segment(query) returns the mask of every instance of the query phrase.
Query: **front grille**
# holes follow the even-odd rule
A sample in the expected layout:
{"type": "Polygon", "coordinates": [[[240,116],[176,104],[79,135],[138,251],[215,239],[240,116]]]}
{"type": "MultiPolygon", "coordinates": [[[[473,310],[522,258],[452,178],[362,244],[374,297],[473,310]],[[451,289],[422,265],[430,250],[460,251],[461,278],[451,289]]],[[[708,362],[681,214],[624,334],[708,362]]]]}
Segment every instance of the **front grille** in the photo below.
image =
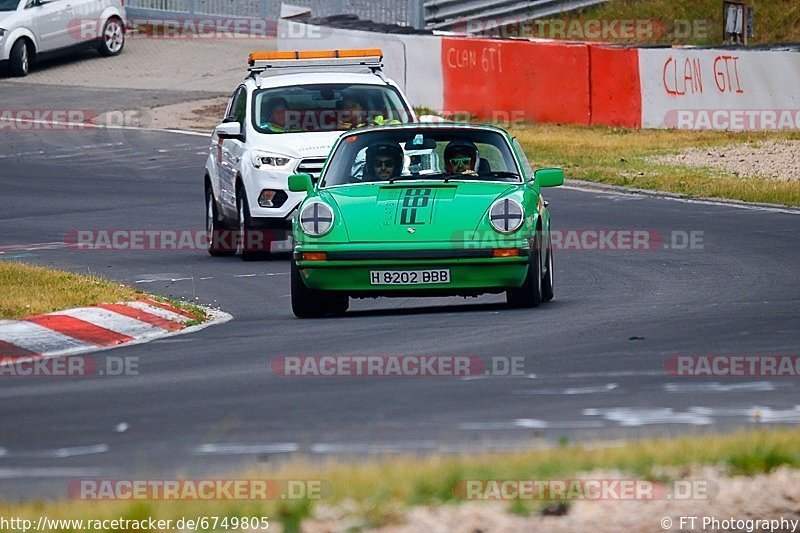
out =
{"type": "Polygon", "coordinates": [[[309,158],[301,160],[296,169],[296,173],[306,173],[311,175],[314,180],[317,180],[327,158],[309,158]]]}

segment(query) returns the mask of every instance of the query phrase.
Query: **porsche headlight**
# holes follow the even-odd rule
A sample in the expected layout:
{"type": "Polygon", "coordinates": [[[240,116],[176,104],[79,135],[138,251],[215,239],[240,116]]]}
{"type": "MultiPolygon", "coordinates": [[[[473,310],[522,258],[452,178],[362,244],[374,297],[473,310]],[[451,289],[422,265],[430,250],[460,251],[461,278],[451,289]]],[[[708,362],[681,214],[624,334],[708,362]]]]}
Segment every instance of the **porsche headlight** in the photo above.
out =
{"type": "Polygon", "coordinates": [[[509,234],[518,230],[522,225],[524,218],[524,210],[521,204],[515,200],[507,198],[503,198],[494,202],[490,208],[489,213],[490,222],[493,228],[497,231],[504,234],[509,234]]]}
{"type": "Polygon", "coordinates": [[[332,209],[324,203],[317,201],[306,204],[300,212],[299,220],[300,226],[303,232],[310,236],[317,237],[325,235],[332,229],[333,225],[334,215],[332,209]]]}
{"type": "Polygon", "coordinates": [[[284,168],[290,164],[292,160],[290,157],[280,154],[261,152],[254,152],[252,156],[252,163],[254,167],[259,169],[284,168]]]}

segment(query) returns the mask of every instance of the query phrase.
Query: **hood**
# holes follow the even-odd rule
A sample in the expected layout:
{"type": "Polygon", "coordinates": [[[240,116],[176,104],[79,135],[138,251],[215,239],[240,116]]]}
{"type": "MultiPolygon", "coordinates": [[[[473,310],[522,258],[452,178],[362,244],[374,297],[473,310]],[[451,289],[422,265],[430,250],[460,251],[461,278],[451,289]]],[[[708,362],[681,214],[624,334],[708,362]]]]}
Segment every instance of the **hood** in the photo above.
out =
{"type": "Polygon", "coordinates": [[[253,149],[282,154],[297,159],[323,157],[327,157],[333,145],[343,132],[338,131],[330,132],[314,132],[267,134],[258,134],[258,140],[251,145],[253,149]]]}
{"type": "Polygon", "coordinates": [[[15,11],[0,11],[0,28],[7,30],[12,30],[16,25],[20,17],[19,12],[15,11]]]}
{"type": "Polygon", "coordinates": [[[336,205],[346,228],[350,242],[405,242],[403,243],[471,240],[477,225],[486,214],[493,200],[518,189],[516,185],[499,183],[455,182],[445,183],[439,180],[428,182],[400,182],[393,184],[366,184],[334,187],[320,191],[321,198],[336,205]]]}

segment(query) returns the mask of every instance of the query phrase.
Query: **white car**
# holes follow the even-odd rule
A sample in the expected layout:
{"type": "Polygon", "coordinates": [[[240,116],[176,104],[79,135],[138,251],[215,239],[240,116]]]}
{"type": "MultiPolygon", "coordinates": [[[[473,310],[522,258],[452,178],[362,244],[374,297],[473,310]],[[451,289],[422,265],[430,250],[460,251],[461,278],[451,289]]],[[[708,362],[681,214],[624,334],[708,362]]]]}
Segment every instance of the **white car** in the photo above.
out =
{"type": "Polygon", "coordinates": [[[317,179],[332,146],[344,130],[367,126],[413,122],[417,119],[406,97],[394,82],[383,75],[381,50],[342,50],[317,52],[280,52],[251,54],[249,75],[236,90],[229,101],[223,122],[214,131],[205,171],[206,224],[208,233],[208,252],[214,256],[241,254],[243,260],[264,259],[290,236],[293,215],[306,193],[289,191],[288,176],[298,173],[308,173],[317,179]]]}
{"type": "Polygon", "coordinates": [[[105,56],[116,56],[123,50],[125,39],[125,11],[122,0],[0,0],[0,61],[7,62],[11,73],[16,76],[26,76],[32,63],[43,58],[93,47],[105,56]]]}

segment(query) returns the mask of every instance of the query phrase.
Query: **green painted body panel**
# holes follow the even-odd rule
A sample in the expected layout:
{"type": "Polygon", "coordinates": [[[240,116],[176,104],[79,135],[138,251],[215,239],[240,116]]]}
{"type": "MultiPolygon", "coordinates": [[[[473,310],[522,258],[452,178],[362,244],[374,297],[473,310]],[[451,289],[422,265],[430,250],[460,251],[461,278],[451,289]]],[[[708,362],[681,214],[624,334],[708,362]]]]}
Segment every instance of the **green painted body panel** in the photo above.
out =
{"type": "Polygon", "coordinates": [[[318,197],[330,205],[334,205],[339,219],[343,221],[342,226],[333,229],[344,233],[336,237],[340,242],[363,243],[390,243],[394,242],[417,243],[436,241],[461,240],[466,236],[471,240],[493,200],[521,188],[505,183],[442,182],[438,181],[398,182],[393,185],[366,184],[335,187],[319,191],[318,197]]]}
{"type": "MultiPolygon", "coordinates": [[[[437,180],[398,180],[393,183],[359,183],[315,189],[298,209],[300,213],[307,201],[322,201],[334,211],[333,228],[322,237],[312,237],[301,231],[296,216],[294,223],[294,256],[305,284],[312,289],[360,293],[400,294],[405,291],[439,291],[444,293],[497,292],[524,284],[529,267],[529,252],[539,226],[545,236],[549,234],[549,214],[542,201],[536,181],[528,179],[519,183],[470,180],[444,182],[437,180]],[[370,272],[374,270],[422,270],[449,268],[451,279],[450,284],[374,285],[370,284],[370,272]],[[489,221],[488,212],[494,201],[509,197],[523,205],[525,223],[515,232],[507,236],[495,230],[489,221]],[[325,252],[332,256],[342,253],[372,253],[373,257],[337,258],[323,261],[303,261],[303,252],[325,252]],[[498,248],[518,248],[520,257],[493,258],[490,251],[498,248]],[[417,259],[405,256],[432,251],[441,255],[435,259],[417,259]],[[487,250],[483,257],[462,257],[465,250],[487,250]],[[384,252],[392,257],[374,258],[384,252]]],[[[521,168],[520,154],[513,150],[521,168]]],[[[546,237],[541,245],[549,247],[546,237]]]]}
{"type": "Polygon", "coordinates": [[[337,265],[333,268],[301,268],[301,275],[309,288],[356,292],[379,291],[384,293],[414,290],[440,290],[450,292],[462,290],[495,288],[499,291],[509,287],[518,287],[523,284],[528,268],[526,257],[522,262],[518,259],[511,261],[507,259],[496,259],[489,261],[460,260],[462,262],[452,264],[440,261],[410,262],[406,264],[391,263],[384,265],[370,264],[369,266],[337,265]],[[370,285],[370,271],[375,270],[416,270],[449,268],[451,280],[449,284],[381,285],[370,285]]]}

